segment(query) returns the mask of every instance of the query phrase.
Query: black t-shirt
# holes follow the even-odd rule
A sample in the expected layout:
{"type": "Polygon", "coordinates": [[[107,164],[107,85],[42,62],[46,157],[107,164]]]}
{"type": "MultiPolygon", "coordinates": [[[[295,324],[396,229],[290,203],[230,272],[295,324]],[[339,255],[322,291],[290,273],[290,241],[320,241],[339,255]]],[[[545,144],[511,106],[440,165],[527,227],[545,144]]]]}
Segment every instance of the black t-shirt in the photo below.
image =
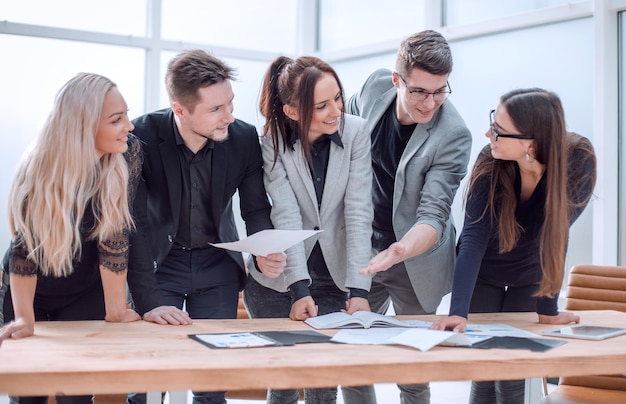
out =
{"type": "Polygon", "coordinates": [[[376,125],[371,134],[372,146],[371,150],[373,174],[373,201],[374,209],[373,232],[373,248],[380,251],[385,249],[396,240],[393,228],[392,217],[394,184],[396,172],[402,155],[417,124],[403,125],[398,122],[395,112],[395,101],[389,107],[376,125]]]}

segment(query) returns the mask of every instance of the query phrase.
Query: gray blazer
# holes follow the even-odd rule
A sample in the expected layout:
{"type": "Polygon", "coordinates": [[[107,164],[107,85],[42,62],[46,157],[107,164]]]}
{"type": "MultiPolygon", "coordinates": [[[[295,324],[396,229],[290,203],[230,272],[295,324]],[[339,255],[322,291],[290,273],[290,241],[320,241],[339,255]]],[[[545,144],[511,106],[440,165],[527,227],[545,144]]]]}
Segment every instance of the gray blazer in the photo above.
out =
{"type": "MultiPolygon", "coordinates": [[[[394,232],[398,241],[416,224],[428,224],[437,231],[439,238],[431,250],[404,261],[415,294],[423,308],[428,312],[434,312],[445,294],[450,292],[456,257],[456,233],[450,212],[452,203],[461,180],[466,174],[471,148],[472,136],[460,115],[450,101],[445,101],[429,123],[417,125],[403,153],[395,176],[392,217],[394,232]]],[[[351,97],[346,104],[346,112],[367,118],[369,134],[395,99],[398,93],[391,80],[391,71],[382,69],[373,73],[366,81],[360,92],[351,97]]]]}
{"type": "Polygon", "coordinates": [[[307,266],[307,260],[316,242],[319,241],[322,252],[331,275],[337,287],[346,292],[348,287],[369,290],[372,276],[359,275],[358,271],[367,266],[371,255],[371,242],[373,213],[371,193],[372,185],[371,157],[370,153],[371,143],[366,127],[366,121],[358,117],[345,114],[345,127],[340,134],[343,148],[331,142],[324,192],[319,210],[310,170],[299,141],[294,144],[294,151],[288,146],[285,151],[281,142],[277,160],[274,165],[274,151],[271,137],[265,136],[262,143],[265,187],[272,201],[271,219],[276,229],[319,229],[323,232],[287,249],[287,262],[284,273],[276,279],[266,277],[248,260],[249,272],[260,284],[280,292],[286,292],[288,287],[296,281],[305,280],[311,281],[307,266]]]}

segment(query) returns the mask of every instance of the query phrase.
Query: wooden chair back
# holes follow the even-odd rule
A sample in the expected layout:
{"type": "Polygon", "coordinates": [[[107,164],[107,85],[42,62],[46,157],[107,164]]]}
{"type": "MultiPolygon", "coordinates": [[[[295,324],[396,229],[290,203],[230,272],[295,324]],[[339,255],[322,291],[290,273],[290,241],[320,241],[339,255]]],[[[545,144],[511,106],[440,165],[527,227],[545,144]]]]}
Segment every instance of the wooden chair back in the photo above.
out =
{"type": "Polygon", "coordinates": [[[568,279],[568,283],[566,295],[566,310],[616,310],[626,312],[626,267],[612,266],[578,265],[572,268],[568,279]]]}
{"type": "MultiPolygon", "coordinates": [[[[571,269],[568,281],[565,309],[570,311],[581,310],[614,310],[626,312],[626,267],[614,266],[584,265],[577,265],[571,269]]],[[[564,404],[587,403],[603,404],[626,403],[626,375],[591,375],[589,376],[569,376],[560,378],[558,387],[543,400],[543,404],[564,404]]]]}

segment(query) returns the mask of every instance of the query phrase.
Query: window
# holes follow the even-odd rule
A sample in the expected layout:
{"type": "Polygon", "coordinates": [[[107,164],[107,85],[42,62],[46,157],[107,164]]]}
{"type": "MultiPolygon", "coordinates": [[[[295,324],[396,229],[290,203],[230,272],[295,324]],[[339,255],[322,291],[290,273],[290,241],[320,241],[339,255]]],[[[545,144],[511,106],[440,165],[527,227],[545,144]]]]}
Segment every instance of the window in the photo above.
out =
{"type": "Polygon", "coordinates": [[[474,23],[500,17],[511,16],[517,14],[536,10],[570,3],[570,1],[564,0],[548,0],[514,1],[490,0],[474,0],[470,1],[464,0],[443,0],[444,26],[474,23]]]}
{"type": "Polygon", "coordinates": [[[146,29],[145,17],[146,13],[146,0],[109,0],[95,3],[91,1],[77,0],[56,0],[52,1],[32,0],[0,0],[0,19],[12,22],[70,29],[86,30],[99,32],[139,36],[144,36],[146,29]]]}
{"type": "Polygon", "coordinates": [[[425,28],[425,0],[396,0],[392,2],[383,2],[376,0],[320,0],[320,25],[319,38],[321,51],[330,51],[368,45],[375,43],[406,37],[425,28]]]}
{"type": "Polygon", "coordinates": [[[173,39],[196,43],[203,43],[217,46],[259,50],[286,53],[295,53],[297,38],[296,28],[297,2],[292,0],[214,0],[210,1],[202,0],[162,0],[163,5],[162,22],[162,39],[173,39]]]}
{"type": "MultiPolygon", "coordinates": [[[[143,114],[144,84],[144,50],[88,43],[5,35],[0,35],[0,54],[8,56],[9,61],[4,60],[0,77],[0,84],[6,101],[0,109],[0,121],[4,123],[2,138],[3,142],[2,165],[5,178],[12,178],[21,155],[38,135],[51,109],[56,95],[62,85],[79,72],[91,72],[105,75],[117,84],[128,105],[130,116],[143,114]]],[[[8,188],[10,180],[2,183],[8,188]]]]}

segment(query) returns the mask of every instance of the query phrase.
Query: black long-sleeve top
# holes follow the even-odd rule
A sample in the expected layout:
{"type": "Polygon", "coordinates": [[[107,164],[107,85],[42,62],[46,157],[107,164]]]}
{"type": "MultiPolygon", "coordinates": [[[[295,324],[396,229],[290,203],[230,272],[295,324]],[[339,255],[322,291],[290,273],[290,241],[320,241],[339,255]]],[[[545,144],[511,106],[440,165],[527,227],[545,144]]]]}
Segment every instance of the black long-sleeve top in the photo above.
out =
{"type": "MultiPolygon", "coordinates": [[[[540,233],[544,215],[546,196],[546,179],[542,177],[530,198],[525,201],[520,201],[521,183],[519,169],[516,165],[515,191],[517,196],[516,220],[522,228],[521,235],[516,245],[510,252],[499,253],[498,223],[492,222],[490,212],[484,212],[489,192],[489,179],[485,177],[478,180],[466,203],[466,214],[463,228],[459,241],[449,314],[467,318],[473,291],[478,276],[513,286],[527,285],[541,282],[542,274],[540,263],[540,233]]],[[[569,152],[568,175],[579,180],[568,181],[568,193],[572,203],[569,212],[570,226],[580,216],[592,194],[595,175],[595,159],[587,150],[575,149],[569,152]]],[[[543,297],[537,299],[537,313],[544,315],[558,315],[558,293],[551,298],[543,297]]],[[[590,143],[585,139],[588,148],[592,149],[590,143]]]]}
{"type": "MultiPolygon", "coordinates": [[[[24,276],[38,276],[36,293],[46,296],[68,299],[70,295],[79,295],[100,281],[99,267],[101,266],[113,272],[122,272],[128,268],[129,241],[129,231],[122,231],[105,240],[95,240],[89,237],[95,220],[92,207],[88,205],[81,223],[81,241],[82,245],[80,257],[75,257],[73,271],[70,275],[65,277],[45,276],[40,272],[36,264],[27,258],[28,252],[21,241],[18,233],[16,241],[11,243],[7,256],[8,260],[7,267],[9,272],[24,276]]],[[[127,161],[129,172],[129,182],[128,187],[129,201],[132,201],[141,170],[141,148],[139,139],[129,134],[129,149],[124,155],[127,161]]]]}

